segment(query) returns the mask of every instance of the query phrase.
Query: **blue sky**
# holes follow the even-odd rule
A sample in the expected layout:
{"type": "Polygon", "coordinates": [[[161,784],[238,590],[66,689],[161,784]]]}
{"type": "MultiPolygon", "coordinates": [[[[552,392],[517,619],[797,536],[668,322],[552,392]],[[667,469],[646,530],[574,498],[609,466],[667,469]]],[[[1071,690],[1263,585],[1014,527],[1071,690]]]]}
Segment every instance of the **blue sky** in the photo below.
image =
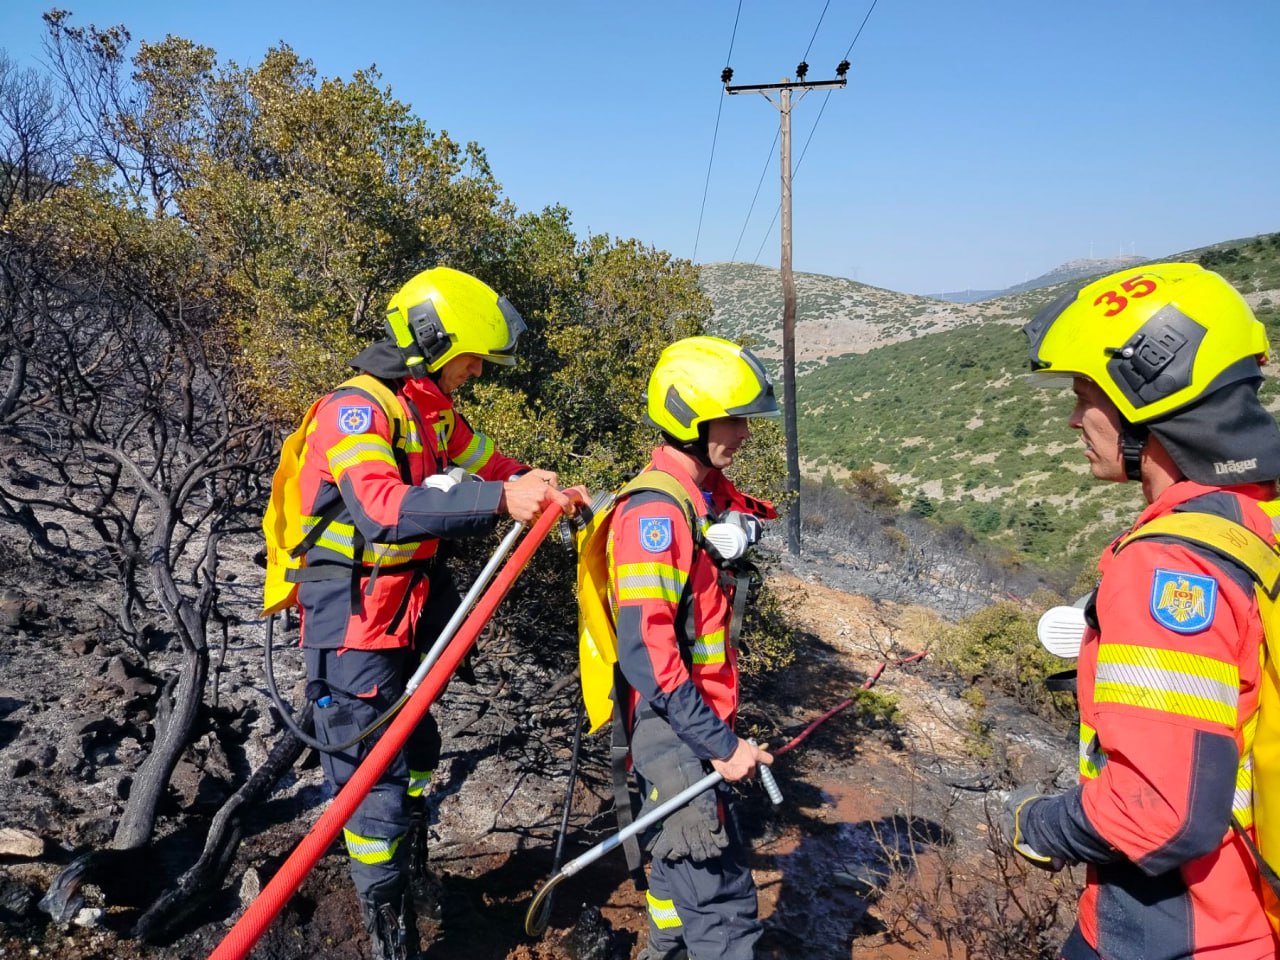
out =
{"type": "MultiPolygon", "coordinates": [[[[1036,276],[1069,259],[1131,252],[1151,257],[1280,228],[1280,9],[1274,0],[1080,0],[879,0],[853,50],[847,89],[809,94],[794,108],[795,157],[827,101],[795,181],[795,267],[916,293],[1001,287],[1036,276]]],[[[63,0],[77,23],[125,23],[137,41],[174,33],[211,46],[225,59],[255,64],[267,48],[283,39],[329,76],[376,64],[393,90],[435,129],[482,144],[508,196],[523,210],[561,202],[572,211],[578,231],[637,237],[684,257],[701,263],[734,259],[778,265],[778,228],[765,235],[778,203],[778,158],[773,155],[750,220],[746,217],[778,126],[777,111],[758,94],[723,98],[720,85],[739,0],[616,2],[382,2],[63,0]],[[719,126],[701,230],[698,225],[718,108],[719,126]]],[[[736,83],[775,82],[789,76],[811,43],[809,79],[830,78],[871,6],[871,0],[742,0],[731,59],[736,83]]],[[[0,4],[0,46],[23,65],[40,62],[45,0],[3,0],[0,4]]]]}

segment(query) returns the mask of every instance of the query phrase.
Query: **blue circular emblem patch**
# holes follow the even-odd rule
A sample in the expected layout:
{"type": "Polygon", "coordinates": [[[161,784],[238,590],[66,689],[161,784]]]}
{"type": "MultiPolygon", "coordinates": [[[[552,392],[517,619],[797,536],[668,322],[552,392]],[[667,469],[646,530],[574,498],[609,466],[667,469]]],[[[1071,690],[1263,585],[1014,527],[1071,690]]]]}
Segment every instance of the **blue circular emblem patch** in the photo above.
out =
{"type": "Polygon", "coordinates": [[[646,551],[656,553],[662,552],[669,548],[672,542],[672,525],[670,519],[666,517],[641,517],[639,523],[641,544],[646,551]]]}
{"type": "Polygon", "coordinates": [[[368,431],[372,422],[372,411],[370,407],[363,405],[340,407],[338,417],[338,426],[340,431],[345,434],[360,434],[368,431]]]}

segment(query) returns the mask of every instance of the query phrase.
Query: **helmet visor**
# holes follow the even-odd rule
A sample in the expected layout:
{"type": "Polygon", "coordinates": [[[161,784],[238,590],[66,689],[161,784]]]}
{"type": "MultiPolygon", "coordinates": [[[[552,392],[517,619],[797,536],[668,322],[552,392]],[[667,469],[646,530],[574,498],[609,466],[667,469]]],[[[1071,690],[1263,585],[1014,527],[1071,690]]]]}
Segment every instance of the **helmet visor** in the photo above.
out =
{"type": "Polygon", "coordinates": [[[1025,375],[1024,381],[1030,388],[1053,390],[1071,388],[1077,375],[1067,371],[1047,372],[1034,372],[1025,375]]]}
{"type": "Polygon", "coordinates": [[[725,406],[726,415],[740,417],[781,417],[781,411],[774,393],[773,385],[763,365],[751,350],[743,347],[740,351],[740,356],[752,372],[759,386],[759,392],[747,402],[733,406],[725,406]]]}
{"type": "Polygon", "coordinates": [[[484,354],[484,359],[491,362],[507,366],[514,365],[516,361],[515,352],[519,336],[528,328],[519,313],[505,296],[498,299],[498,306],[506,326],[507,339],[505,344],[484,354]]]}

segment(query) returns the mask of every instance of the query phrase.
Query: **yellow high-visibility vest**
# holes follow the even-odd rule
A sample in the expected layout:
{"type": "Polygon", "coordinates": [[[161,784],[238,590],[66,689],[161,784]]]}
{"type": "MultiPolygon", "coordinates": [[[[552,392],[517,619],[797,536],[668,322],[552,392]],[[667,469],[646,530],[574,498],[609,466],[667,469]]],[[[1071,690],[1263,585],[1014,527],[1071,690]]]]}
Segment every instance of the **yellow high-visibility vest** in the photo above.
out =
{"type": "MultiPolygon", "coordinates": [[[[263,614],[268,615],[295,605],[297,601],[298,573],[305,565],[305,550],[299,549],[309,531],[303,529],[304,510],[301,500],[300,477],[306,455],[306,442],[318,408],[325,398],[313,403],[297,429],[287,437],[282,446],[279,463],[273,477],[271,494],[263,519],[263,531],[266,543],[266,572],[264,582],[263,614]]],[[[369,374],[360,374],[345,381],[337,389],[356,388],[379,406],[392,425],[394,438],[403,446],[411,431],[407,413],[393,391],[379,379],[369,374]]]]}

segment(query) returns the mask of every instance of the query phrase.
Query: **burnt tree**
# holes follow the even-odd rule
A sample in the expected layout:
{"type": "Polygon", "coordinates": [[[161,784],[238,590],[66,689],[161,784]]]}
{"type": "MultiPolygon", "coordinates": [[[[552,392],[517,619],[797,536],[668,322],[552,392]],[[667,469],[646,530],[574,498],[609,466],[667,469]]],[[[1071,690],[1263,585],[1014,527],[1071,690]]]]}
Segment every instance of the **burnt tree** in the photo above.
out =
{"type": "MultiPolygon", "coordinates": [[[[12,300],[3,332],[8,364],[23,364],[23,387],[3,420],[4,437],[26,469],[26,485],[0,481],[0,502],[8,516],[34,516],[72,532],[69,545],[89,572],[117,584],[114,618],[123,636],[145,655],[144,630],[158,626],[181,647],[181,666],[167,678],[157,706],[155,742],[135,781],[112,843],[117,849],[137,847],[150,837],[160,799],[194,726],[208,677],[208,627],[217,609],[220,540],[239,523],[246,504],[255,497],[269,434],[237,397],[233,348],[219,336],[207,309],[157,259],[148,258],[146,226],[120,218],[115,225],[124,234],[131,225],[145,235],[92,243],[35,215],[9,237],[33,267],[23,276],[9,277],[12,300]]],[[[57,208],[75,199],[60,196],[57,208]]]]}

